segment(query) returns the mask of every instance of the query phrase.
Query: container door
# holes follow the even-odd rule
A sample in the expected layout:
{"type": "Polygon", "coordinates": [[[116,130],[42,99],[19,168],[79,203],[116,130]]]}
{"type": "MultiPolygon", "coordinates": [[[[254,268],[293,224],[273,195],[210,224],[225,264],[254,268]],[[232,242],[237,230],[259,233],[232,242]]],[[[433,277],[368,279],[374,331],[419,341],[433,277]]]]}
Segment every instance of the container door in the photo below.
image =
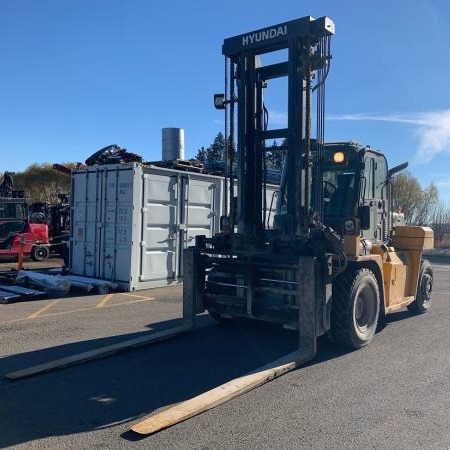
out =
{"type": "Polygon", "coordinates": [[[134,195],[133,188],[134,173],[133,169],[125,170],[118,168],[106,171],[104,175],[103,196],[102,227],[102,235],[100,267],[99,276],[104,279],[126,282],[129,282],[132,244],[133,216],[134,195]]]}
{"type": "Polygon", "coordinates": [[[179,249],[179,253],[178,257],[180,262],[179,277],[183,277],[183,262],[182,253],[184,248],[195,245],[195,237],[198,235],[205,235],[211,238],[219,228],[221,201],[220,197],[221,193],[219,180],[204,179],[200,179],[190,176],[186,181],[185,187],[186,193],[184,205],[185,217],[183,231],[184,235],[183,244],[179,249]]]}
{"type": "Polygon", "coordinates": [[[183,268],[183,251],[187,246],[187,224],[188,216],[189,194],[189,176],[183,175],[178,177],[178,191],[179,195],[178,210],[178,222],[177,245],[176,259],[177,273],[178,278],[182,276],[183,268]]]}
{"type": "Polygon", "coordinates": [[[73,178],[72,193],[72,218],[71,268],[74,273],[87,276],[99,276],[100,255],[101,225],[103,171],[87,171],[74,174],[73,178]]]}
{"type": "Polygon", "coordinates": [[[141,259],[140,281],[149,281],[165,279],[171,280],[175,278],[176,266],[176,241],[178,222],[177,214],[178,190],[178,176],[173,176],[148,173],[143,176],[143,187],[144,191],[143,200],[142,218],[141,259]]]}

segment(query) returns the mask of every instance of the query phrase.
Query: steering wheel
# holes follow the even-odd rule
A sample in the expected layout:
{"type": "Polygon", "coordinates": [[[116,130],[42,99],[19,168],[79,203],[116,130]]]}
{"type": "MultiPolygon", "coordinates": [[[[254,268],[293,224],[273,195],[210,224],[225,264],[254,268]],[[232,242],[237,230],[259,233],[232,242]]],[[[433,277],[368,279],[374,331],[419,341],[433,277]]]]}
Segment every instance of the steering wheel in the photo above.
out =
{"type": "Polygon", "coordinates": [[[328,181],[325,181],[324,179],[323,183],[324,197],[326,197],[330,198],[332,195],[336,190],[337,189],[335,185],[328,181]]]}

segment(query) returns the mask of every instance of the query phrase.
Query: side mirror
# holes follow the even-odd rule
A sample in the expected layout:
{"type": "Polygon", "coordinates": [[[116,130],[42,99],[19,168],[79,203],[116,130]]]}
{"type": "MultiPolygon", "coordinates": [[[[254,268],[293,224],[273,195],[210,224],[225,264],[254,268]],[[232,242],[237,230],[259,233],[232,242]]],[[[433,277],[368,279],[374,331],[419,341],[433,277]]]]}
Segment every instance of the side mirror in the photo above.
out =
{"type": "Polygon", "coordinates": [[[396,174],[404,170],[408,167],[408,162],[405,162],[389,170],[388,174],[389,178],[390,178],[396,174]]]}
{"type": "Polygon", "coordinates": [[[362,230],[366,230],[370,229],[371,223],[371,210],[369,205],[362,205],[358,207],[358,216],[361,222],[361,228],[362,230]]]}

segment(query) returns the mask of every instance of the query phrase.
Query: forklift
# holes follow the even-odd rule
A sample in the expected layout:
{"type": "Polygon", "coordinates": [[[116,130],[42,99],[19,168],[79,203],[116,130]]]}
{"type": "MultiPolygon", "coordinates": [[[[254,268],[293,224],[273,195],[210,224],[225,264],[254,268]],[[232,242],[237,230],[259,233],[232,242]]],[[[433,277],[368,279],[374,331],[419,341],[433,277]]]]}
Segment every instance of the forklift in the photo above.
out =
{"type": "Polygon", "coordinates": [[[65,367],[178,336],[195,328],[196,316],[207,311],[213,318],[223,322],[243,318],[274,323],[298,331],[298,349],[254,371],[153,415],[131,426],[131,430],[142,435],[152,434],[215,407],[298,367],[316,356],[318,336],[329,335],[338,343],[351,348],[362,348],[373,339],[380,317],[404,307],[415,313],[426,313],[430,307],[433,276],[430,264],[422,258],[422,250],[433,247],[433,231],[426,227],[410,227],[394,223],[391,177],[406,167],[406,163],[389,170],[384,154],[353,142],[324,143],[325,83],[331,64],[330,40],[334,32],[334,23],[328,16],[317,19],[309,16],[226,39],[222,48],[225,61],[225,93],[214,95],[214,106],[225,111],[225,134],[228,147],[226,213],[220,220],[220,232],[211,238],[197,236],[194,246],[184,250],[183,325],[177,327],[7,374],[8,379],[18,379],[65,367]],[[287,127],[271,129],[269,113],[264,97],[273,79],[286,78],[288,88],[287,127]],[[281,181],[276,199],[267,192],[267,153],[275,149],[266,143],[283,140],[280,158],[283,162],[281,181]],[[234,174],[234,143],[237,134],[237,170],[234,174]],[[264,66],[261,59],[271,56],[277,61],[264,66]]]}
{"type": "MultiPolygon", "coordinates": [[[[217,320],[224,321],[239,317],[278,323],[299,331],[299,347],[306,361],[315,356],[317,337],[328,333],[336,342],[351,348],[362,348],[372,340],[381,316],[405,307],[416,313],[425,313],[430,306],[433,277],[430,263],[422,258],[422,251],[433,247],[433,231],[426,227],[393,226],[392,176],[407,167],[406,163],[390,170],[382,153],[352,142],[323,143],[324,87],[331,60],[330,39],[334,32],[334,23],[328,18],[305,18],[224,40],[223,51],[229,65],[228,95],[215,94],[215,108],[229,110],[230,129],[229,142],[234,140],[234,107],[238,109],[237,132],[237,201],[231,201],[229,214],[221,218],[221,232],[212,238],[198,236],[195,247],[187,249],[185,259],[184,300],[192,317],[206,310],[217,320]],[[274,139],[283,139],[284,154],[281,183],[273,223],[267,221],[266,180],[266,154],[274,149],[265,143],[274,139]],[[270,79],[288,77],[288,123],[285,129],[269,129],[268,112],[263,95],[270,87],[270,79]],[[287,48],[287,61],[263,66],[260,59],[268,53],[277,52],[287,48]],[[316,98],[315,112],[312,103],[314,93],[316,98]],[[311,124],[313,115],[316,119],[314,129],[311,124]]],[[[232,154],[230,147],[228,182],[231,199],[235,193],[232,154]]]]}
{"type": "Polygon", "coordinates": [[[45,261],[48,257],[50,253],[49,246],[49,232],[47,224],[40,224],[32,223],[29,218],[29,203],[23,190],[14,189],[13,176],[14,174],[10,172],[4,172],[2,180],[0,184],[0,259],[7,258],[17,258],[20,266],[23,259],[30,257],[35,261],[45,261]]]}

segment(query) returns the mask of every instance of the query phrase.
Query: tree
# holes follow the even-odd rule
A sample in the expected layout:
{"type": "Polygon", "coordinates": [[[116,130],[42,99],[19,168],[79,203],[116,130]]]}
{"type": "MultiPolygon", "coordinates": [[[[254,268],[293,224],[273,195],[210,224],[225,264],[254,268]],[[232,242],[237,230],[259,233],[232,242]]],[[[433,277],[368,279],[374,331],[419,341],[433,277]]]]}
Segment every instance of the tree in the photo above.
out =
{"type": "MultiPolygon", "coordinates": [[[[70,176],[57,171],[53,169],[51,164],[46,163],[40,164],[32,164],[24,172],[17,172],[14,176],[14,185],[15,189],[24,190],[27,197],[31,202],[37,202],[58,203],[58,194],[63,193],[67,194],[70,190],[70,176]]],[[[64,163],[63,165],[71,168],[75,167],[75,163],[64,163]]]]}
{"type": "Polygon", "coordinates": [[[405,223],[410,224],[423,225],[430,222],[432,211],[438,200],[438,191],[433,182],[427,188],[423,189],[417,179],[410,172],[404,172],[397,175],[393,181],[393,203],[394,209],[405,214],[405,223]]]}
{"type": "Polygon", "coordinates": [[[421,200],[417,206],[415,212],[414,223],[418,225],[425,225],[429,224],[432,219],[432,212],[438,201],[438,190],[435,184],[432,182],[426,189],[422,190],[422,195],[421,200]]]}
{"type": "Polygon", "coordinates": [[[450,243],[450,205],[440,202],[435,205],[431,214],[430,226],[431,226],[434,232],[435,242],[435,247],[447,247],[450,243]]]}
{"type": "Polygon", "coordinates": [[[219,132],[214,139],[210,146],[206,148],[203,145],[197,152],[195,158],[199,161],[204,164],[211,163],[215,161],[224,161],[226,158],[225,138],[223,134],[219,132]]]}
{"type": "MultiPolygon", "coordinates": [[[[206,148],[203,146],[198,149],[195,159],[204,164],[212,163],[214,161],[224,161],[226,158],[225,137],[220,131],[214,139],[211,145],[206,148]]],[[[267,167],[281,170],[284,157],[286,144],[285,141],[280,145],[274,140],[271,147],[268,150],[266,154],[266,165],[267,167]]],[[[236,143],[231,141],[231,137],[230,135],[228,149],[233,148],[233,156],[234,164],[237,164],[237,156],[236,143]]]]}
{"type": "Polygon", "coordinates": [[[208,149],[204,149],[206,148],[203,146],[199,149],[198,149],[195,159],[202,163],[203,164],[205,164],[207,157],[207,153],[208,149]]]}
{"type": "Polygon", "coordinates": [[[210,161],[218,161],[223,160],[226,158],[225,151],[225,139],[222,133],[220,131],[215,138],[213,142],[209,148],[208,151],[207,159],[210,161]]]}

